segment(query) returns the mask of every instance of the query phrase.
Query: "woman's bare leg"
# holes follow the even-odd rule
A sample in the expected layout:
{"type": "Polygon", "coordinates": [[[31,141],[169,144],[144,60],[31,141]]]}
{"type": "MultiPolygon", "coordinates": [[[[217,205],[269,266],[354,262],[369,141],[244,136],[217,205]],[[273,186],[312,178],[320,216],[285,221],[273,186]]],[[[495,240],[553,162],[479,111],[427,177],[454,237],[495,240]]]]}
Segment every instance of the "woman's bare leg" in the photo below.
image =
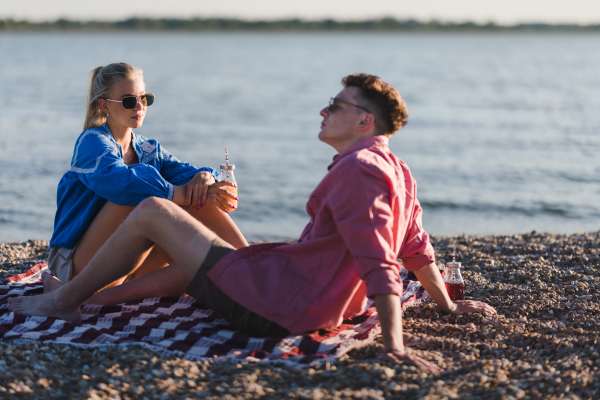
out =
{"type": "MultiPolygon", "coordinates": [[[[73,258],[73,269],[72,278],[78,275],[87,265],[92,258],[106,241],[116,230],[132,211],[136,207],[118,205],[109,201],[107,201],[90,225],[82,237],[77,246],[73,258]]],[[[151,271],[165,267],[170,259],[165,252],[157,248],[151,248],[140,257],[140,264],[134,268],[140,271],[140,276],[151,271]]],[[[112,283],[109,287],[123,283],[128,278],[126,277],[112,283]]],[[[137,277],[135,273],[131,278],[137,277]]]]}
{"type": "MultiPolygon", "coordinates": [[[[76,277],[87,265],[100,248],[115,231],[133,210],[134,206],[123,206],[107,201],[106,203],[94,219],[78,243],[73,256],[73,267],[72,278],[76,277]]],[[[113,284],[120,284],[125,278],[123,278],[113,284]]]]}
{"type": "Polygon", "coordinates": [[[114,305],[130,301],[134,301],[152,297],[181,296],[189,286],[190,280],[182,270],[173,263],[163,268],[148,273],[131,281],[99,291],[89,298],[84,304],[91,304],[114,305]]]}
{"type": "Polygon", "coordinates": [[[188,213],[216,234],[223,240],[227,242],[237,249],[248,246],[248,243],[237,226],[228,214],[220,210],[214,205],[208,204],[198,210],[188,206],[188,213]]]}

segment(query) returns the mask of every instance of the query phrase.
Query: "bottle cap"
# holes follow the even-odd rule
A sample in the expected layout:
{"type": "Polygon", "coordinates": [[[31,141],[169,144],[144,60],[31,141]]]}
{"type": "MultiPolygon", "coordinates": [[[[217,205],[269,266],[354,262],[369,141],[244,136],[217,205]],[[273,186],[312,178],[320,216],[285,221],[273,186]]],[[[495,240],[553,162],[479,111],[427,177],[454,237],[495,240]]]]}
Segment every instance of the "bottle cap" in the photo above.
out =
{"type": "Polygon", "coordinates": [[[461,262],[451,261],[446,264],[447,267],[454,268],[458,267],[459,269],[461,266],[461,262]]]}
{"type": "Polygon", "coordinates": [[[220,169],[229,170],[233,170],[235,169],[235,165],[233,164],[220,164],[220,169]]]}

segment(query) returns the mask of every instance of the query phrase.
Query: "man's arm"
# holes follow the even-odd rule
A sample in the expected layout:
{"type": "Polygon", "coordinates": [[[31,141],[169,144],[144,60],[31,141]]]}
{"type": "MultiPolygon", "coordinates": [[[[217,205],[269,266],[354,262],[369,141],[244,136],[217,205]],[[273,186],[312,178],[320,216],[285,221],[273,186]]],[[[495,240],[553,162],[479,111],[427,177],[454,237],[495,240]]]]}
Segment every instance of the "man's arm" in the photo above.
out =
{"type": "Polygon", "coordinates": [[[491,306],[483,302],[471,300],[452,302],[449,297],[444,284],[443,279],[435,263],[432,263],[421,269],[414,271],[415,274],[432,299],[436,302],[441,311],[449,311],[455,314],[470,312],[483,312],[495,314],[496,310],[491,306]]]}
{"type": "Polygon", "coordinates": [[[435,263],[432,263],[421,269],[414,272],[421,284],[430,296],[442,311],[446,311],[455,312],[457,307],[451,300],[447,292],[441,275],[435,263]]]}
{"type": "Polygon", "coordinates": [[[403,343],[402,324],[402,314],[400,298],[396,295],[392,294],[380,294],[374,296],[376,306],[382,330],[382,336],[387,358],[395,362],[411,363],[435,373],[439,373],[443,371],[438,366],[415,355],[411,355],[407,353],[403,343]]]}

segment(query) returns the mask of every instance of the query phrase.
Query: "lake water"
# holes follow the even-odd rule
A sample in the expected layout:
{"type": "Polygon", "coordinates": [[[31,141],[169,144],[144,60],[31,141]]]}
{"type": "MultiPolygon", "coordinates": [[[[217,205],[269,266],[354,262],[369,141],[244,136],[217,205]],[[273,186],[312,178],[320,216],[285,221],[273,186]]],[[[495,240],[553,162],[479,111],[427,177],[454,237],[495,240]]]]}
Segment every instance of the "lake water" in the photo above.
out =
{"type": "Polygon", "coordinates": [[[436,235],[525,233],[530,231],[564,233],[600,230],[600,73],[600,35],[466,34],[180,34],[147,33],[69,34],[47,33],[16,34],[0,33],[0,242],[51,238],[57,183],[69,167],[74,143],[83,126],[83,103],[89,70],[116,61],[125,61],[144,68],[148,91],[158,96],[138,134],[157,139],[173,154],[198,166],[216,166],[224,161],[224,147],[228,146],[231,161],[236,164],[240,204],[232,216],[249,239],[274,240],[297,237],[308,220],[304,205],[309,195],[325,173],[335,151],[317,139],[321,118],[318,111],[341,89],[340,78],[356,71],[376,74],[397,87],[406,99],[410,112],[409,124],[389,142],[393,152],[407,162],[417,180],[426,230],[436,235]]]}

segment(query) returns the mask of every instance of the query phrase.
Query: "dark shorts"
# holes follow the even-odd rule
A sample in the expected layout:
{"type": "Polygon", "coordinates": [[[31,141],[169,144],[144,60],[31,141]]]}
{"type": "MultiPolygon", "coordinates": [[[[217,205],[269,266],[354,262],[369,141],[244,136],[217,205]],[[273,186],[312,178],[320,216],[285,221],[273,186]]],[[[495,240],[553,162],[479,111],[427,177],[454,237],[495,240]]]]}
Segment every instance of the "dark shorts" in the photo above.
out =
{"type": "Polygon", "coordinates": [[[270,337],[287,336],[291,333],[286,329],[275,323],[249,310],[233,300],[218,287],[207,275],[208,273],[220,259],[236,249],[218,237],[214,242],[202,264],[186,290],[186,293],[198,300],[205,306],[213,310],[221,316],[235,328],[254,337],[270,337]]]}

